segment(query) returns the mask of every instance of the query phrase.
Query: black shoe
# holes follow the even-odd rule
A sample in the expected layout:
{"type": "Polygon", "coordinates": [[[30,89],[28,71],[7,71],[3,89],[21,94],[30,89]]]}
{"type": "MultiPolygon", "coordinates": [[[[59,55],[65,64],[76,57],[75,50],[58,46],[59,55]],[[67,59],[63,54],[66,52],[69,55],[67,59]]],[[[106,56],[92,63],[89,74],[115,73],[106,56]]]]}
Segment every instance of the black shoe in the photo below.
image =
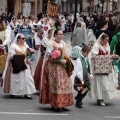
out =
{"type": "Polygon", "coordinates": [[[77,96],[76,95],[75,100],[77,100],[77,96]]]}
{"type": "Polygon", "coordinates": [[[53,108],[52,106],[52,110],[55,110],[54,106],[53,108]]]}
{"type": "MultiPolygon", "coordinates": [[[[78,104],[83,105],[82,101],[80,101],[78,102],[75,103],[78,104]]],[[[76,99],[76,98],[75,97],[75,99],[76,99]]]]}
{"type": "Polygon", "coordinates": [[[74,105],[78,108],[83,108],[82,105],[74,105]]]}
{"type": "Polygon", "coordinates": [[[52,107],[52,110],[56,112],[59,112],[60,110],[60,108],[58,108],[52,107]]]}
{"type": "Polygon", "coordinates": [[[14,95],[10,95],[10,98],[14,98],[15,96],[14,95]]]}
{"type": "Polygon", "coordinates": [[[82,101],[81,103],[80,101],[80,105],[83,105],[82,101]]]}
{"type": "Polygon", "coordinates": [[[24,95],[24,98],[27,99],[32,100],[32,97],[29,95],[24,95]]]}
{"type": "Polygon", "coordinates": [[[81,103],[80,104],[76,104],[74,105],[78,108],[83,108],[81,103]]]}
{"type": "Polygon", "coordinates": [[[65,111],[69,111],[69,109],[63,107],[62,110],[65,111]]]}

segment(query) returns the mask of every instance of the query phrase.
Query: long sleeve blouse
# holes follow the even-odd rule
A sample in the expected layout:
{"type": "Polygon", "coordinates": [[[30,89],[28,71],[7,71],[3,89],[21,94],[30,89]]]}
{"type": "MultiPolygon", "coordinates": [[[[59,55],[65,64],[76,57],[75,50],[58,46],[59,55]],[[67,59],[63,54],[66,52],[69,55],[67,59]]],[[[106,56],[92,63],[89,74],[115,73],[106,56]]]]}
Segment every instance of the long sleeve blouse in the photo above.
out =
{"type": "MultiPolygon", "coordinates": [[[[79,79],[83,80],[83,69],[82,64],[80,58],[77,58],[76,63],[76,74],[79,79]]],[[[85,61],[87,66],[86,66],[88,69],[88,64],[87,59],[89,58],[85,58],[82,54],[81,57],[83,57],[85,61]]],[[[90,68],[90,73],[87,75],[92,76],[91,71],[91,70],[90,68]]]]}

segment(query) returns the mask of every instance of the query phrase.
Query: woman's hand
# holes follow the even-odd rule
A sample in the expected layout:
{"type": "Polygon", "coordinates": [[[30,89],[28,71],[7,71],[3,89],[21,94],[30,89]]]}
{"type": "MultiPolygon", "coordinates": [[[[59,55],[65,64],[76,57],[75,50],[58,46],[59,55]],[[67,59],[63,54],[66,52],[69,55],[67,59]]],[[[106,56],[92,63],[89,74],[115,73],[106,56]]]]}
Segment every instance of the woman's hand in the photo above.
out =
{"type": "Polygon", "coordinates": [[[30,65],[31,65],[30,61],[31,61],[30,57],[29,59],[27,59],[26,63],[30,65]]]}
{"type": "Polygon", "coordinates": [[[68,62],[64,59],[59,61],[61,62],[60,63],[63,65],[64,65],[68,62]]]}
{"type": "Polygon", "coordinates": [[[111,54],[110,57],[113,58],[118,58],[119,56],[115,54],[111,54]]]}

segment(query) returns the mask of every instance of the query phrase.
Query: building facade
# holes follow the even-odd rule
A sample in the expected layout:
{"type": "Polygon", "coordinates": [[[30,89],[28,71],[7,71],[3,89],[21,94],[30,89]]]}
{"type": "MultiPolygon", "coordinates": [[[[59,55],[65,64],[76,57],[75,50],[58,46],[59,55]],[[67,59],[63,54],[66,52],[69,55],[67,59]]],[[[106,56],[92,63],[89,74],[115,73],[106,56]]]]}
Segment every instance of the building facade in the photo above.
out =
{"type": "MultiPolygon", "coordinates": [[[[111,12],[115,10],[116,8],[117,10],[117,0],[77,0],[78,4],[77,5],[77,11],[80,12],[96,12],[94,11],[99,12],[111,12]]],[[[51,0],[52,2],[59,5],[59,12],[66,12],[66,11],[70,12],[74,12],[75,10],[75,0],[51,0]]]]}
{"type": "Polygon", "coordinates": [[[0,0],[0,16],[2,13],[6,13],[6,14],[10,12],[12,12],[16,17],[19,11],[21,12],[22,10],[23,12],[24,6],[23,4],[26,2],[29,2],[31,5],[31,10],[30,14],[35,15],[38,13],[36,12],[42,12],[43,0],[0,0]]]}
{"type": "Polygon", "coordinates": [[[0,16],[2,13],[6,13],[7,8],[7,4],[5,0],[0,0],[0,16]]]}
{"type": "MultiPolygon", "coordinates": [[[[24,8],[23,3],[28,2],[31,4],[31,10],[30,14],[35,15],[38,13],[36,12],[46,12],[48,0],[0,0],[0,16],[2,13],[6,13],[13,12],[16,17],[19,11],[23,11],[24,8]]],[[[78,4],[77,5],[77,11],[80,12],[91,12],[95,11],[98,12],[102,12],[103,9],[103,12],[108,12],[113,11],[117,9],[117,1],[115,0],[106,0],[106,2],[104,2],[104,6],[102,1],[103,0],[77,0],[78,4]]],[[[75,0],[50,0],[52,4],[56,4],[58,7],[58,12],[62,12],[60,13],[67,12],[74,12],[75,10],[75,0]]]]}

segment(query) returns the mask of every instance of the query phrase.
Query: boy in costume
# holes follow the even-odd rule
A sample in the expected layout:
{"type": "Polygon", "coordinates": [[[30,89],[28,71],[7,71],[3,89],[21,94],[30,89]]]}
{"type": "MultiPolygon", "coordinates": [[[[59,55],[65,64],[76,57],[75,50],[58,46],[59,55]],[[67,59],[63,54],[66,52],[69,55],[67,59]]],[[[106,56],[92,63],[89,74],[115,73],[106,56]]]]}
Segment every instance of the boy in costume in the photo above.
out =
{"type": "Polygon", "coordinates": [[[90,76],[90,66],[88,59],[88,55],[90,51],[90,49],[86,44],[83,48],[82,46],[82,53],[80,57],[78,59],[77,57],[76,64],[76,76],[74,82],[74,89],[78,92],[76,98],[75,96],[76,102],[75,106],[78,108],[82,108],[82,101],[83,99],[87,94],[90,89],[89,76],[91,77],[92,80],[93,78],[91,74],[90,76]]]}

